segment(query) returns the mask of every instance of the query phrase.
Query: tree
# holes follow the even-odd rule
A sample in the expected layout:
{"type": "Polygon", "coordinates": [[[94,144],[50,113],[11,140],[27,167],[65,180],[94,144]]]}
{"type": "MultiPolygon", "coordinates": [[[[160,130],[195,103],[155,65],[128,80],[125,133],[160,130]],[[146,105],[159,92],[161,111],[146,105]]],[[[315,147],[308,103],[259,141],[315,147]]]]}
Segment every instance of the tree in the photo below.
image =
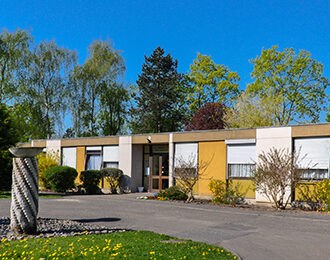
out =
{"type": "Polygon", "coordinates": [[[220,129],[224,129],[225,125],[224,118],[226,112],[225,111],[225,106],[219,103],[207,103],[199,109],[195,114],[188,125],[184,129],[188,131],[195,130],[220,129]]]}
{"type": "Polygon", "coordinates": [[[124,61],[119,51],[113,49],[112,45],[109,40],[105,41],[95,40],[89,47],[89,55],[84,64],[76,66],[71,76],[70,82],[72,89],[72,97],[73,101],[71,109],[73,114],[74,122],[74,128],[77,136],[93,136],[98,135],[101,121],[103,133],[117,134],[122,126],[124,121],[122,116],[126,113],[124,106],[128,98],[128,94],[122,83],[125,70],[124,61]],[[99,120],[101,116],[102,121],[99,120]]]}
{"type": "Polygon", "coordinates": [[[202,55],[197,52],[197,57],[190,66],[190,71],[187,75],[191,84],[191,88],[188,95],[187,100],[190,105],[189,106],[192,112],[197,112],[205,103],[222,103],[229,107],[230,107],[240,92],[238,88],[238,82],[240,79],[237,72],[232,72],[227,66],[215,64],[211,57],[212,56],[202,55]]]}
{"type": "Polygon", "coordinates": [[[279,125],[279,123],[274,116],[277,114],[277,110],[280,109],[280,100],[276,97],[271,96],[261,97],[253,97],[249,92],[243,92],[237,100],[234,106],[228,109],[224,119],[228,127],[233,128],[246,128],[253,127],[270,126],[274,126],[279,125]]]}
{"type": "Polygon", "coordinates": [[[183,89],[183,75],[177,71],[178,60],[173,60],[172,56],[169,54],[165,56],[165,50],[158,46],[149,57],[145,56],[145,62],[142,66],[142,72],[138,77],[137,84],[138,92],[135,98],[136,106],[132,110],[133,117],[132,120],[132,131],[135,133],[176,131],[181,128],[181,123],[183,116],[182,106],[183,96],[182,87],[183,89]]]}
{"type": "Polygon", "coordinates": [[[0,103],[0,190],[10,190],[11,184],[12,174],[11,176],[12,170],[12,157],[8,149],[12,146],[14,146],[18,140],[18,136],[16,127],[15,127],[13,119],[11,113],[11,109],[6,105],[0,103]]]}
{"type": "Polygon", "coordinates": [[[20,83],[23,81],[19,81],[19,76],[22,76],[25,71],[27,60],[28,55],[29,57],[30,50],[29,48],[32,41],[32,38],[29,32],[19,29],[15,32],[11,32],[4,30],[0,35],[0,103],[5,103],[11,99],[14,98],[18,91],[20,83]]]}
{"type": "Polygon", "coordinates": [[[256,168],[254,178],[256,189],[266,196],[268,199],[274,203],[277,209],[285,209],[288,203],[291,198],[291,189],[295,188],[299,180],[302,173],[299,169],[299,162],[301,158],[299,158],[299,153],[294,153],[292,154],[284,149],[279,149],[273,148],[267,153],[264,152],[258,155],[258,161],[256,164],[256,168]]]}
{"type": "Polygon", "coordinates": [[[325,91],[329,84],[329,80],[323,76],[323,65],[315,60],[311,58],[311,54],[305,50],[301,50],[297,54],[293,48],[284,49],[281,53],[276,45],[270,49],[262,50],[261,55],[250,61],[255,65],[251,75],[254,82],[248,85],[246,90],[257,97],[265,98],[266,97],[276,97],[279,107],[274,112],[274,118],[276,121],[276,125],[286,125],[293,121],[300,123],[307,121],[316,122],[319,120],[320,111],[326,108],[323,106],[326,104],[327,98],[325,91]]]}
{"type": "Polygon", "coordinates": [[[50,139],[56,132],[56,127],[59,129],[63,120],[63,116],[66,109],[66,105],[69,100],[67,99],[68,95],[68,73],[72,68],[76,60],[76,54],[70,50],[60,47],[59,48],[53,40],[49,42],[40,42],[35,48],[31,57],[31,63],[27,73],[29,73],[28,77],[29,83],[22,91],[21,103],[25,111],[27,111],[27,116],[26,120],[32,128],[39,128],[43,130],[38,136],[32,136],[32,138],[45,138],[50,139]]]}
{"type": "Polygon", "coordinates": [[[208,168],[209,162],[204,162],[202,161],[196,164],[196,161],[194,157],[191,157],[187,159],[186,160],[182,158],[176,158],[176,165],[174,169],[174,175],[176,183],[180,188],[182,192],[184,192],[187,196],[187,202],[191,202],[194,198],[193,194],[193,190],[196,184],[203,176],[208,168]]]}

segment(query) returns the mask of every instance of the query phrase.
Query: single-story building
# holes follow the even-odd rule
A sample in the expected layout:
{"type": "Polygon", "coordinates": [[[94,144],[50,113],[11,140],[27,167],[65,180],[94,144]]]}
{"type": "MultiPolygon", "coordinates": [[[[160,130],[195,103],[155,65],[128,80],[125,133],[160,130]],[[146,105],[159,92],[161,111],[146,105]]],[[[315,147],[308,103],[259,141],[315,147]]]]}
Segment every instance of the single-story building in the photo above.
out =
{"type": "Polygon", "coordinates": [[[314,165],[311,169],[305,172],[303,177],[307,179],[321,180],[329,177],[330,147],[330,124],[325,122],[320,124],[298,125],[279,127],[270,127],[239,129],[210,130],[183,132],[144,134],[137,134],[121,136],[91,137],[54,140],[34,140],[30,143],[22,144],[26,147],[42,147],[48,151],[58,151],[62,159],[62,164],[76,168],[78,172],[89,169],[99,169],[107,167],[121,168],[128,180],[126,189],[136,193],[138,187],[143,187],[147,191],[155,192],[174,185],[173,170],[180,160],[192,160],[196,162],[208,162],[206,174],[197,184],[195,191],[199,196],[209,196],[210,192],[208,186],[210,179],[231,180],[234,184],[239,182],[242,188],[247,190],[246,197],[261,201],[267,200],[264,196],[253,189],[252,173],[259,154],[268,151],[272,148],[284,148],[291,152],[299,149],[304,156],[301,165],[302,169],[314,165]]]}

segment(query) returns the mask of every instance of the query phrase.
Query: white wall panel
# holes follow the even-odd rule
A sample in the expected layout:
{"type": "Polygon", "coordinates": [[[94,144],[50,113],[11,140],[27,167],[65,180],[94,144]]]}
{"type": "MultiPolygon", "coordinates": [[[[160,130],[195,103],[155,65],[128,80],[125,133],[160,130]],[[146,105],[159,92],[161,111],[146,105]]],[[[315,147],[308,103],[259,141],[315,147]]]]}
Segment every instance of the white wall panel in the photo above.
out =
{"type": "Polygon", "coordinates": [[[198,143],[179,143],[175,144],[175,168],[181,159],[182,161],[186,162],[190,162],[191,160],[195,160],[194,161],[197,166],[198,152],[198,143]]]}
{"type": "Polygon", "coordinates": [[[108,162],[119,162],[119,146],[104,146],[103,149],[103,161],[108,162]]]}
{"type": "Polygon", "coordinates": [[[256,145],[254,144],[242,144],[238,145],[227,145],[227,163],[232,164],[254,164],[256,161],[256,145]]]}
{"type": "Polygon", "coordinates": [[[66,147],[64,148],[62,148],[62,165],[64,166],[68,166],[76,169],[76,157],[77,152],[75,147],[68,148],[66,147]]]}
{"type": "Polygon", "coordinates": [[[300,163],[300,167],[302,168],[325,169],[329,169],[330,147],[330,138],[324,138],[309,138],[295,139],[294,143],[295,145],[295,151],[299,152],[302,159],[300,163]]]}
{"type": "Polygon", "coordinates": [[[87,146],[86,149],[86,151],[101,151],[102,147],[100,146],[87,146]]]}

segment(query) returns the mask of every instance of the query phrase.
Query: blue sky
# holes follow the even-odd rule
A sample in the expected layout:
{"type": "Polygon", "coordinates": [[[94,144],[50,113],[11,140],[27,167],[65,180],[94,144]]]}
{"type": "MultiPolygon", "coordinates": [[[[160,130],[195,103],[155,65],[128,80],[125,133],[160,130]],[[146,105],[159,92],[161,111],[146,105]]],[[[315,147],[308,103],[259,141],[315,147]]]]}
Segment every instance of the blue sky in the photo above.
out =
{"type": "Polygon", "coordinates": [[[296,50],[303,49],[311,52],[313,58],[324,64],[325,76],[330,77],[330,0],[295,1],[291,0],[281,1],[244,1],[238,0],[226,1],[216,0],[208,1],[150,0],[130,1],[126,0],[116,1],[70,1],[27,1],[1,0],[0,5],[0,26],[14,31],[16,28],[31,29],[35,42],[55,39],[57,44],[78,51],[81,64],[87,56],[87,48],[94,39],[111,39],[116,49],[121,50],[126,63],[126,81],[134,83],[141,71],[141,67],[144,61],[144,55],[150,55],[157,46],[161,46],[179,62],[179,72],[187,72],[190,65],[196,57],[197,52],[211,56],[216,63],[227,65],[232,70],[237,72],[241,78],[240,87],[244,90],[247,83],[251,82],[250,75],[253,68],[249,61],[261,53],[262,48],[269,48],[274,45],[279,45],[280,49],[292,47],[296,50]]]}

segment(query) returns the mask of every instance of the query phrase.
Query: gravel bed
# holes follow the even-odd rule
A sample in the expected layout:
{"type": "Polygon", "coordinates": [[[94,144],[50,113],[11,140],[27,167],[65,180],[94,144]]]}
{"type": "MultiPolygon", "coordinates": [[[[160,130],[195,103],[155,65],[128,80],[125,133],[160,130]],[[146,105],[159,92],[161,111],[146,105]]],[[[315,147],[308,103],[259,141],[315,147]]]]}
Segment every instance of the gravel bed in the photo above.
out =
{"type": "Polygon", "coordinates": [[[6,238],[9,240],[17,240],[27,238],[38,238],[45,237],[43,238],[56,237],[61,237],[82,235],[91,234],[104,234],[108,233],[129,231],[128,229],[112,228],[107,227],[103,226],[93,225],[81,222],[69,220],[54,219],[48,218],[38,218],[38,222],[37,227],[38,233],[35,235],[28,235],[14,236],[10,234],[9,223],[10,225],[10,218],[0,218],[0,240],[6,238]]]}

